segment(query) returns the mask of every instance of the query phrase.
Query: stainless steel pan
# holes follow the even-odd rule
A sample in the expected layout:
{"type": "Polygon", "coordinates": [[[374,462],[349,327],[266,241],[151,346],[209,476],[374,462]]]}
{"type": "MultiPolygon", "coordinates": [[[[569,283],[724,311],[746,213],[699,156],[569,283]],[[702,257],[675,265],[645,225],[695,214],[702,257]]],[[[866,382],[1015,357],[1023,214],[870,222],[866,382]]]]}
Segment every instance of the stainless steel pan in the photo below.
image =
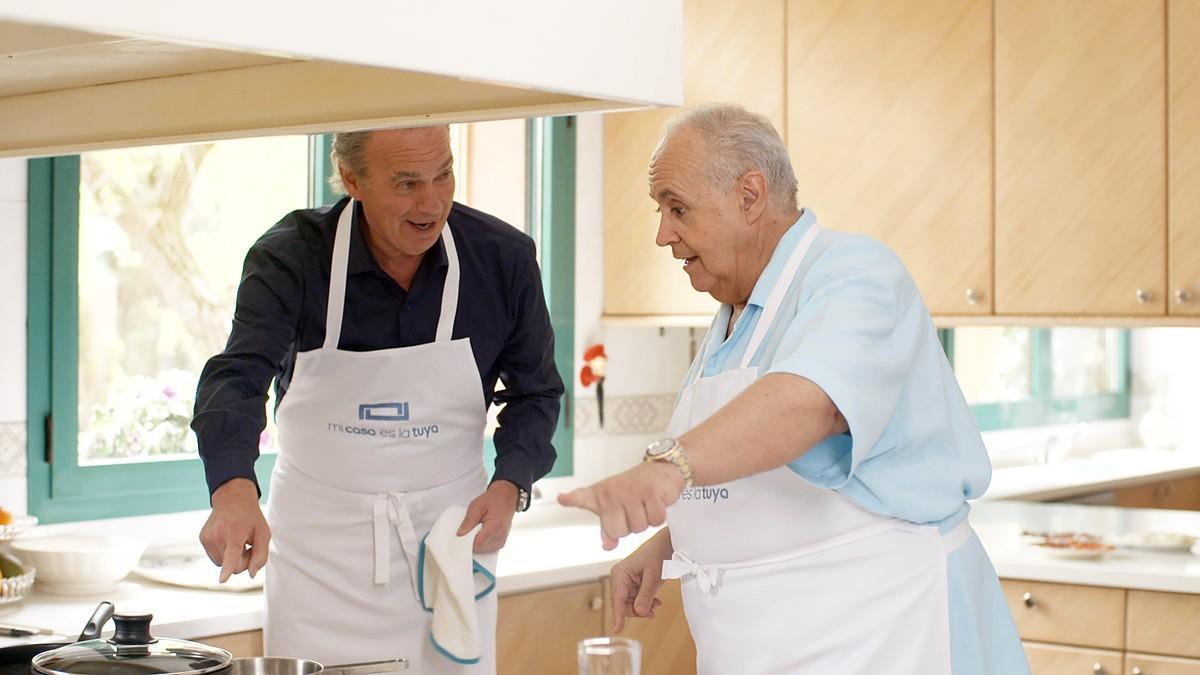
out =
{"type": "Polygon", "coordinates": [[[230,670],[227,675],[318,675],[366,675],[407,670],[409,665],[407,659],[399,658],[388,660],[362,663],[326,666],[318,662],[306,659],[285,657],[242,657],[233,659],[230,670]]]}

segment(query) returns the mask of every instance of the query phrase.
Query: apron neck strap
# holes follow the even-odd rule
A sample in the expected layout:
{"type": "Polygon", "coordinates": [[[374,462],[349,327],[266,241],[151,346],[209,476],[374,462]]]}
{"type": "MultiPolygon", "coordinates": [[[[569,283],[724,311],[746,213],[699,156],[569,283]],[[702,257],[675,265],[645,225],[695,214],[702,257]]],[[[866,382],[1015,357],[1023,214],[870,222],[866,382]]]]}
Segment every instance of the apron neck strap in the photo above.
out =
{"type": "Polygon", "coordinates": [[[339,217],[334,240],[327,308],[324,348],[336,350],[340,341],[347,276],[349,247],[353,217],[357,202],[351,198],[343,209],[339,217]]]}
{"type": "MultiPolygon", "coordinates": [[[[345,297],[350,242],[356,201],[351,198],[339,216],[334,242],[327,308],[324,348],[336,350],[340,341],[345,297]]],[[[435,341],[450,341],[458,305],[460,273],[456,249],[450,227],[448,223],[443,227],[442,239],[446,252],[448,265],[435,341]]]]}
{"type": "Polygon", "coordinates": [[[822,229],[814,222],[790,255],[766,302],[755,326],[754,331],[742,357],[740,368],[747,368],[759,348],[781,307],[783,300],[791,286],[797,271],[806,254],[822,229]]]}
{"type": "Polygon", "coordinates": [[[440,313],[435,340],[439,342],[451,341],[459,298],[460,270],[456,247],[450,225],[447,221],[442,231],[442,238],[448,263],[447,271],[443,289],[440,313]]]}

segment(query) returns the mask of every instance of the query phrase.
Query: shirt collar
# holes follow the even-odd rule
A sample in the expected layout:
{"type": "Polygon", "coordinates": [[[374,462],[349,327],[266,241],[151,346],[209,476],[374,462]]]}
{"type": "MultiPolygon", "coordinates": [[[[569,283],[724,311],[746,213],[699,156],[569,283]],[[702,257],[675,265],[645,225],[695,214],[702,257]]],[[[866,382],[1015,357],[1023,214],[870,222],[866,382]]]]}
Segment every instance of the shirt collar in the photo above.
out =
{"type": "Polygon", "coordinates": [[[807,231],[817,223],[816,215],[809,208],[804,208],[796,222],[786,231],[779,241],[767,265],[762,272],[753,289],[747,304],[756,306],[760,308],[764,307],[790,256],[802,239],[807,231]]]}
{"type": "MultiPolygon", "coordinates": [[[[362,226],[364,219],[361,202],[354,202],[356,208],[353,218],[356,226],[352,228],[348,257],[347,270],[349,274],[374,273],[386,275],[374,257],[367,244],[362,226]]],[[[420,267],[432,270],[448,267],[448,260],[443,241],[440,237],[427,252],[421,262],[420,267]]]]}

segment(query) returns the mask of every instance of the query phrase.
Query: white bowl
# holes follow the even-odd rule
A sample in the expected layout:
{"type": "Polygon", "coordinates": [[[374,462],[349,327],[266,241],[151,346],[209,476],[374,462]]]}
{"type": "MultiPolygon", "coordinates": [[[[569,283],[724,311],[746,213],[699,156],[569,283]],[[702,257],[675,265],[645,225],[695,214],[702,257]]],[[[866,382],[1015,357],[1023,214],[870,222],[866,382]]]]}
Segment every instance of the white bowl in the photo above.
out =
{"type": "Polygon", "coordinates": [[[66,594],[87,594],[108,591],[136,565],[146,546],[144,541],[132,537],[77,535],[18,538],[11,542],[11,546],[23,563],[37,569],[36,587],[47,592],[66,594]]]}

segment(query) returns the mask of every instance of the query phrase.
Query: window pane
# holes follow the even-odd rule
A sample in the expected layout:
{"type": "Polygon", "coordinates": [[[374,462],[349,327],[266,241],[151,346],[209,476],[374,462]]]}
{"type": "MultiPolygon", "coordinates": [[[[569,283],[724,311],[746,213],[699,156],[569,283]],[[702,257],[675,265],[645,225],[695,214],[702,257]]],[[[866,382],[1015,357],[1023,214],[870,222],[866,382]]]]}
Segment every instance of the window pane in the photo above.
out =
{"type": "Polygon", "coordinates": [[[956,376],[969,404],[1009,402],[1030,398],[1032,392],[1030,379],[1031,367],[1030,329],[1018,327],[967,327],[954,330],[954,367],[956,376]]]}
{"type": "MultiPolygon", "coordinates": [[[[188,428],[198,373],[207,359],[222,349],[229,332],[237,286],[245,252],[259,235],[289,211],[307,205],[309,176],[307,136],[295,136],[95,152],[81,154],[79,258],[79,463],[188,457],[196,452],[194,436],[188,428]]],[[[264,447],[272,436],[270,427],[264,437],[264,447]]]]}
{"type": "Polygon", "coordinates": [[[1075,328],[1055,328],[1051,335],[1054,396],[1076,398],[1110,393],[1120,390],[1119,346],[1119,329],[1075,328]]]}
{"type": "Polygon", "coordinates": [[[522,119],[465,124],[460,132],[464,139],[462,146],[467,158],[465,172],[456,166],[457,177],[462,185],[456,196],[462,203],[491,214],[523,231],[529,231],[526,225],[527,213],[526,121],[522,119]]]}

